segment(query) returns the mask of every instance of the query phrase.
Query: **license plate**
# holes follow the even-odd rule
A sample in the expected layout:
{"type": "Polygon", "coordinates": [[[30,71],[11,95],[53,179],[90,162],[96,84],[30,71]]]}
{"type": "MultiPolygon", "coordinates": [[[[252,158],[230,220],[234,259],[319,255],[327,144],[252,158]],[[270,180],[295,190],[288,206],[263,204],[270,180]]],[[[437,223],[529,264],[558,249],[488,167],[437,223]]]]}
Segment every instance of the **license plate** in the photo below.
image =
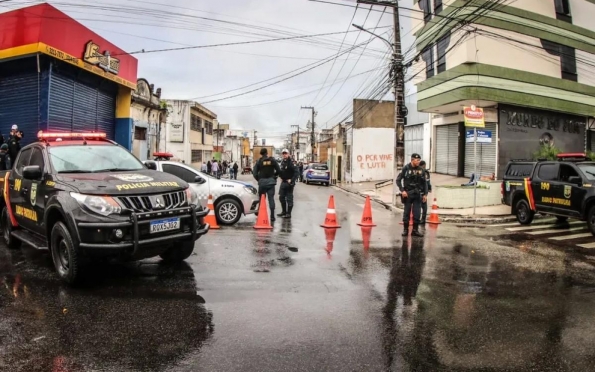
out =
{"type": "Polygon", "coordinates": [[[170,218],[168,219],[156,220],[150,222],[150,232],[151,234],[180,229],[180,218],[170,218]]]}
{"type": "Polygon", "coordinates": [[[326,175],[326,173],[322,172],[315,172],[316,175],[321,175],[319,176],[326,175]]]}

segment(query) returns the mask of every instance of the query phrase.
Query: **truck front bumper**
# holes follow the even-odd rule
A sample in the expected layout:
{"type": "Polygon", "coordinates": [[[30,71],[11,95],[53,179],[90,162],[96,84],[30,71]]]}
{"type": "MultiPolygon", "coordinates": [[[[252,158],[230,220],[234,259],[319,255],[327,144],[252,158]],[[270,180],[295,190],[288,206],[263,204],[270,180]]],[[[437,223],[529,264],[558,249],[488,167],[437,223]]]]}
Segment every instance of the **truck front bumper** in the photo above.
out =
{"type": "Polygon", "coordinates": [[[208,232],[210,225],[204,222],[204,218],[210,211],[204,207],[201,211],[195,205],[171,210],[136,213],[131,213],[127,221],[115,222],[76,222],[80,242],[78,246],[86,252],[91,254],[95,253],[101,255],[106,254],[123,253],[136,256],[140,251],[154,247],[160,247],[183,241],[195,241],[208,232]],[[180,229],[154,234],[150,234],[150,224],[154,219],[179,218],[180,222],[180,229]]]}

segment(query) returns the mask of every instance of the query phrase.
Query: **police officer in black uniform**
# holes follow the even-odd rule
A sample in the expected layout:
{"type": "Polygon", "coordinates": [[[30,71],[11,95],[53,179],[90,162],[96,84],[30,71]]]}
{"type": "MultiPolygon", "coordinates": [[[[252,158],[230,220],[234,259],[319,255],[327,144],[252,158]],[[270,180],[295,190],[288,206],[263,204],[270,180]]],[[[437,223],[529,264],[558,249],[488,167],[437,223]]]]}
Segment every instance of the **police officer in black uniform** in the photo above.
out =
{"type": "Polygon", "coordinates": [[[282,153],[283,159],[280,166],[281,170],[280,176],[281,180],[279,195],[279,199],[282,206],[282,212],[278,216],[290,219],[293,207],[293,192],[298,176],[297,168],[289,155],[289,151],[283,148],[282,153]]]}
{"type": "Polygon", "coordinates": [[[413,206],[413,212],[414,222],[412,236],[422,237],[424,235],[419,232],[421,205],[422,202],[426,202],[428,190],[425,171],[420,165],[421,155],[414,153],[411,157],[411,162],[404,166],[396,181],[401,194],[402,201],[404,205],[404,213],[403,217],[404,229],[402,236],[407,236],[409,232],[410,214],[413,206]]]}
{"type": "Polygon", "coordinates": [[[258,181],[259,191],[259,196],[266,194],[268,197],[271,221],[275,220],[274,212],[275,208],[274,194],[275,194],[276,179],[281,174],[281,170],[277,161],[272,157],[268,157],[268,152],[266,148],[261,148],[260,153],[261,157],[256,164],[253,170],[253,176],[258,181]]]}
{"type": "MultiPolygon", "coordinates": [[[[426,169],[426,163],[423,159],[420,163],[420,167],[424,169],[428,190],[428,194],[432,192],[432,187],[430,178],[430,174],[429,170],[426,169]]],[[[422,202],[422,208],[421,225],[425,225],[426,224],[427,214],[428,204],[427,197],[425,202],[422,202]]]]}

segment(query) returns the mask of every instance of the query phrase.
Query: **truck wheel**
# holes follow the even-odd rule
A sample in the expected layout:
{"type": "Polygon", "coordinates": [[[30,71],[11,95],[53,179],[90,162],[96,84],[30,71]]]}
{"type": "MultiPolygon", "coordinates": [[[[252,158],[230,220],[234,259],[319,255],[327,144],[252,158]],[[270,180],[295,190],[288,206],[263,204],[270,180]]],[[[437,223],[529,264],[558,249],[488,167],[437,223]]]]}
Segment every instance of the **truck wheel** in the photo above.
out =
{"type": "Polygon", "coordinates": [[[225,199],[219,202],[218,202],[215,208],[215,212],[218,223],[222,225],[233,225],[237,223],[241,217],[241,206],[236,200],[232,199],[225,199]]]}
{"type": "Polygon", "coordinates": [[[530,225],[533,220],[535,213],[531,210],[527,200],[522,199],[517,202],[516,207],[516,215],[518,222],[522,225],[530,225]]]}
{"type": "Polygon", "coordinates": [[[177,244],[169,248],[164,252],[159,255],[165,262],[170,263],[177,263],[182,261],[188,258],[192,253],[194,249],[195,241],[186,241],[181,244],[181,248],[177,244]]]}
{"type": "Polygon", "coordinates": [[[74,284],[81,279],[80,278],[81,267],[79,254],[72,239],[70,232],[64,223],[59,220],[53,227],[51,233],[50,248],[55,268],[60,278],[68,284],[74,284]]]}
{"type": "Polygon", "coordinates": [[[5,242],[7,246],[11,249],[16,249],[21,245],[21,241],[15,238],[11,234],[13,229],[8,212],[6,205],[2,210],[2,214],[1,216],[3,236],[5,242]]]}
{"type": "Polygon", "coordinates": [[[595,206],[592,206],[589,210],[587,217],[587,225],[591,233],[595,236],[595,206]]]}

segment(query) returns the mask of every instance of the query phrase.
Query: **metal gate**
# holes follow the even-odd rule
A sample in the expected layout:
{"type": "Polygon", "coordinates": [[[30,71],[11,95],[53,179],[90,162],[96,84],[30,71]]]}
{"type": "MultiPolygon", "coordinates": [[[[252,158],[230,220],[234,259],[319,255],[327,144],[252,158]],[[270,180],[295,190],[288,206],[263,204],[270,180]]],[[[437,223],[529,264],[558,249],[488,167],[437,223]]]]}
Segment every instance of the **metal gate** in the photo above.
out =
{"type": "Polygon", "coordinates": [[[459,143],[458,124],[452,124],[448,125],[436,126],[436,153],[435,172],[438,173],[456,176],[458,175],[458,159],[459,143]]]}
{"type": "MultiPolygon", "coordinates": [[[[497,152],[497,123],[486,123],[484,128],[480,128],[483,130],[492,131],[492,143],[477,143],[477,157],[478,161],[477,166],[477,172],[478,176],[490,176],[495,173],[497,160],[496,156],[497,152]]],[[[465,177],[470,177],[474,170],[475,165],[474,146],[473,142],[465,144],[465,166],[464,173],[465,177]]]]}
{"type": "Polygon", "coordinates": [[[8,136],[10,128],[13,124],[17,124],[19,128],[25,135],[20,144],[23,146],[34,141],[38,130],[38,74],[34,72],[29,73],[23,73],[5,77],[0,76],[0,130],[4,136],[8,136]]]}
{"type": "Polygon", "coordinates": [[[405,162],[408,162],[412,154],[415,153],[419,154],[424,160],[425,158],[423,152],[423,136],[424,124],[419,124],[415,125],[405,126],[404,138],[405,154],[405,162]]]}
{"type": "Polygon", "coordinates": [[[48,130],[63,131],[94,131],[105,132],[109,139],[113,139],[115,130],[116,93],[112,91],[99,89],[77,81],[72,78],[52,72],[49,91],[49,111],[48,130]]]}

